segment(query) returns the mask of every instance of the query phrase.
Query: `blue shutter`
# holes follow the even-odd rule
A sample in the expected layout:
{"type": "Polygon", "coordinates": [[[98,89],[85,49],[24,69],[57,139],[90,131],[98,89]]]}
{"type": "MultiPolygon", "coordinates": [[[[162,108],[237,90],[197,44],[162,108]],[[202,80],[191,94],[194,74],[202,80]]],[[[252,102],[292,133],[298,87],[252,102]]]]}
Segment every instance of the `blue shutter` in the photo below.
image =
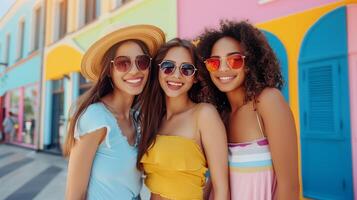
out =
{"type": "Polygon", "coordinates": [[[303,111],[303,121],[301,122],[304,130],[301,135],[303,137],[311,137],[309,138],[320,137],[322,133],[326,139],[327,136],[332,139],[336,139],[341,136],[335,132],[338,125],[338,118],[340,118],[338,111],[338,105],[340,105],[337,94],[339,93],[338,88],[339,88],[338,84],[339,79],[338,74],[338,70],[339,66],[337,61],[331,60],[326,60],[328,61],[306,64],[305,65],[302,76],[303,82],[303,91],[302,96],[305,96],[304,103],[300,104],[303,106],[305,104],[303,111]]]}
{"type": "Polygon", "coordinates": [[[346,7],[341,7],[322,17],[309,31],[305,37],[301,48],[299,60],[299,92],[301,151],[302,164],[303,196],[315,199],[353,199],[352,164],[351,139],[349,104],[347,42],[346,7]]]}

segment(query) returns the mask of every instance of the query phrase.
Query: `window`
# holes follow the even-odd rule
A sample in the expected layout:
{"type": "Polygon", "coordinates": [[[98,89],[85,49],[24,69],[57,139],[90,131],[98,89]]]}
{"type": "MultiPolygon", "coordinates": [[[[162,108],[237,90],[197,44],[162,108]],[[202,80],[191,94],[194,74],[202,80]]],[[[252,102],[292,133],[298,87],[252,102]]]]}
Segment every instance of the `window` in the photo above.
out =
{"type": "Polygon", "coordinates": [[[53,83],[53,93],[62,93],[64,90],[64,80],[62,79],[58,79],[60,80],[54,80],[53,83]]]}
{"type": "Polygon", "coordinates": [[[115,4],[114,9],[121,7],[122,4],[122,0],[115,0],[114,3],[115,4]]]}
{"type": "Polygon", "coordinates": [[[14,118],[13,119],[15,123],[13,132],[10,133],[10,138],[9,138],[11,142],[20,142],[22,141],[18,141],[19,137],[19,115],[20,95],[20,91],[19,89],[15,89],[8,93],[10,96],[10,106],[8,111],[10,111],[14,114],[14,118]]]}
{"type": "Polygon", "coordinates": [[[10,34],[7,34],[6,39],[6,45],[4,50],[5,52],[5,58],[4,62],[8,64],[6,65],[9,66],[9,62],[10,50],[10,46],[11,38],[10,34]]]}
{"type": "Polygon", "coordinates": [[[89,80],[85,79],[80,73],[79,85],[80,89],[79,94],[80,95],[84,94],[92,85],[92,84],[89,80]]]}
{"type": "Polygon", "coordinates": [[[40,45],[40,41],[41,27],[41,7],[39,7],[35,9],[34,14],[33,21],[34,19],[33,30],[33,50],[38,50],[40,45]]]}
{"type": "Polygon", "coordinates": [[[125,4],[133,0],[122,0],[122,4],[125,4]]]}
{"type": "Polygon", "coordinates": [[[25,25],[25,21],[23,20],[19,22],[19,26],[18,39],[18,45],[17,50],[18,48],[17,54],[17,58],[18,60],[22,58],[24,49],[24,37],[25,25]]]}
{"type": "Polygon", "coordinates": [[[64,37],[66,35],[67,31],[67,0],[63,0],[59,2],[59,30],[58,39],[60,39],[64,37]]]}
{"type": "Polygon", "coordinates": [[[52,120],[51,125],[52,123],[51,134],[51,143],[49,147],[49,148],[53,148],[58,150],[59,152],[62,144],[65,133],[65,126],[64,105],[64,79],[60,79],[58,80],[53,81],[52,102],[52,117],[51,115],[52,120]]]}
{"type": "Polygon", "coordinates": [[[37,105],[38,93],[37,84],[34,85],[30,86],[29,86],[24,89],[24,106],[23,121],[22,136],[23,134],[22,142],[24,143],[31,144],[35,144],[35,132],[38,122],[36,118],[38,114],[38,103],[37,105]]]}
{"type": "Polygon", "coordinates": [[[97,4],[96,0],[85,0],[85,24],[87,24],[95,20],[97,16],[97,7],[96,3],[97,4]]]}
{"type": "Polygon", "coordinates": [[[114,10],[115,9],[122,7],[121,6],[129,2],[134,1],[132,0],[114,0],[115,2],[114,10]]]}

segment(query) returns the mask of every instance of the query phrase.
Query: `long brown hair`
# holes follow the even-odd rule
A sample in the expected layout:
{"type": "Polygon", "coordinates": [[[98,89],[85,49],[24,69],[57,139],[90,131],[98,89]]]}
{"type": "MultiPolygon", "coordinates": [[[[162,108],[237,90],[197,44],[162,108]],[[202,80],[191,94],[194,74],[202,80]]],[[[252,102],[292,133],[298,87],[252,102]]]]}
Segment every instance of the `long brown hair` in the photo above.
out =
{"type": "Polygon", "coordinates": [[[203,102],[209,102],[211,103],[215,100],[211,94],[211,88],[213,88],[213,84],[210,80],[208,71],[204,68],[201,60],[198,56],[195,46],[189,41],[178,38],[174,38],[162,46],[158,51],[153,63],[152,70],[148,81],[149,81],[144,90],[139,101],[140,107],[141,107],[140,118],[142,129],[142,136],[138,148],[138,153],[137,168],[141,169],[140,160],[154,142],[162,120],[166,113],[166,109],[165,94],[160,85],[159,80],[159,68],[158,64],[162,62],[169,50],[174,47],[182,47],[188,49],[194,64],[198,70],[195,76],[197,82],[195,82],[188,92],[189,99],[196,103],[203,102]]]}
{"type": "MultiPolygon", "coordinates": [[[[134,39],[126,40],[117,43],[110,47],[104,55],[101,64],[102,68],[101,69],[100,75],[98,79],[94,84],[87,92],[82,95],[71,109],[73,112],[70,111],[69,117],[68,130],[67,136],[63,148],[63,155],[67,157],[70,155],[71,150],[75,144],[75,140],[74,135],[76,122],[89,105],[100,101],[100,99],[113,91],[112,81],[110,77],[111,62],[115,57],[117,49],[124,43],[130,41],[134,42],[140,46],[142,50],[145,54],[150,55],[148,48],[142,41],[134,39]]],[[[134,105],[136,100],[134,100],[133,105],[134,105]]]]}

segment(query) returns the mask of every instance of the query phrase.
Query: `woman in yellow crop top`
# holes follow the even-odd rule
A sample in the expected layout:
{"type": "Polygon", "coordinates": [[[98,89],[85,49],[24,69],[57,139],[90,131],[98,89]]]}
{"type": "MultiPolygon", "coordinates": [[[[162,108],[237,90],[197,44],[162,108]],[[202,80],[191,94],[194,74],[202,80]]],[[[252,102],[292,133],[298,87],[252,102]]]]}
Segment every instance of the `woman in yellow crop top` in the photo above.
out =
{"type": "MultiPolygon", "coordinates": [[[[212,185],[214,193],[213,198],[219,200],[225,200],[229,198],[227,148],[227,142],[225,128],[215,107],[208,103],[201,102],[214,102],[215,97],[211,96],[212,82],[203,82],[202,77],[209,75],[197,55],[195,47],[188,41],[176,38],[168,42],[159,49],[154,61],[151,76],[142,96],[141,102],[142,128],[142,140],[139,145],[138,162],[138,167],[144,170],[146,176],[145,183],[151,192],[151,199],[200,200],[204,198],[204,188],[206,181],[205,175],[209,167],[212,185]]],[[[207,76],[206,80],[210,80],[207,76]]]]}

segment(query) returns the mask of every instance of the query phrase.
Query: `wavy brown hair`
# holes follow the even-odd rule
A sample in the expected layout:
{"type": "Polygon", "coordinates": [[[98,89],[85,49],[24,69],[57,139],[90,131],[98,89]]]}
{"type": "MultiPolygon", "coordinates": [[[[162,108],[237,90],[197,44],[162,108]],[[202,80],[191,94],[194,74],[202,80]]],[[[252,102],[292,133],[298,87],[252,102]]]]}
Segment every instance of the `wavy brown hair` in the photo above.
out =
{"type": "MultiPolygon", "coordinates": [[[[234,22],[236,21],[221,20],[219,29],[206,29],[204,33],[198,37],[199,42],[198,45],[198,51],[203,60],[208,59],[211,55],[212,49],[215,43],[220,39],[224,37],[231,37],[238,41],[242,49],[245,56],[245,61],[246,75],[243,85],[245,92],[245,97],[244,99],[245,103],[252,101],[256,101],[261,92],[267,87],[271,87],[281,89],[283,85],[283,81],[281,73],[280,65],[277,58],[263,33],[258,29],[246,21],[234,22]]],[[[218,102],[219,102],[220,112],[230,112],[231,110],[230,105],[226,96],[223,92],[220,92],[215,86],[215,95],[219,98],[218,102]]]]}
{"type": "Polygon", "coordinates": [[[138,149],[137,169],[142,169],[140,162],[141,159],[155,141],[156,136],[163,118],[166,113],[166,109],[165,94],[160,85],[159,80],[159,68],[158,64],[161,63],[170,49],[176,47],[182,47],[188,50],[190,54],[194,64],[198,70],[195,76],[197,82],[195,82],[188,92],[189,99],[196,103],[204,102],[216,104],[212,94],[213,83],[209,78],[209,74],[198,55],[195,46],[189,41],[178,38],[174,38],[162,46],[158,51],[153,63],[152,71],[149,78],[148,83],[145,87],[140,99],[139,102],[141,109],[140,120],[142,129],[142,137],[138,149]]]}
{"type": "MultiPolygon", "coordinates": [[[[81,115],[87,108],[89,106],[94,103],[99,102],[101,98],[109,94],[113,91],[112,81],[110,77],[110,70],[112,65],[111,62],[115,57],[117,49],[124,43],[130,41],[134,42],[139,45],[145,54],[150,55],[148,48],[142,41],[134,39],[125,40],[118,43],[109,48],[106,53],[105,53],[101,62],[102,68],[98,79],[90,89],[81,96],[78,100],[75,105],[72,106],[69,116],[68,131],[64,146],[63,147],[63,155],[67,158],[70,154],[71,150],[75,144],[74,131],[75,133],[75,125],[77,121],[81,115]]],[[[133,104],[137,101],[135,97],[133,104]]]]}

